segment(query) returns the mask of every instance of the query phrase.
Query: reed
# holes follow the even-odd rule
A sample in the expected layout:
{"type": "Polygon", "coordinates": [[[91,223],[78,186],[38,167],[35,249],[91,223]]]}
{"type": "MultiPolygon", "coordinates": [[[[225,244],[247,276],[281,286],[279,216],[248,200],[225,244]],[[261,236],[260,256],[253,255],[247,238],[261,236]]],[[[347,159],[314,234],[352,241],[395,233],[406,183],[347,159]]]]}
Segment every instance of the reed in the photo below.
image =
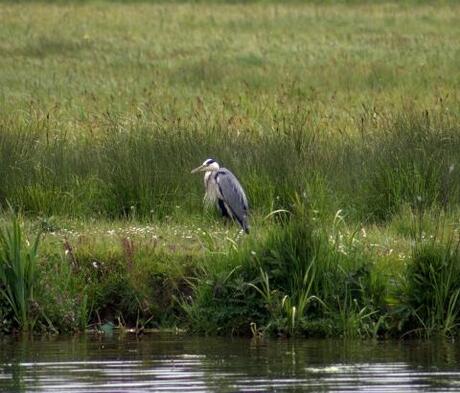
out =
{"type": "Polygon", "coordinates": [[[33,330],[35,321],[37,317],[36,312],[34,315],[34,290],[37,279],[37,255],[40,238],[40,233],[34,238],[32,245],[24,237],[23,230],[18,217],[13,216],[10,223],[3,225],[0,231],[0,293],[4,299],[6,299],[14,314],[14,318],[19,328],[25,331],[33,330]]]}
{"type": "Polygon", "coordinates": [[[405,317],[401,320],[407,325],[403,328],[406,333],[427,337],[435,335],[442,335],[447,336],[455,334],[460,322],[458,309],[460,289],[459,282],[460,277],[459,262],[460,255],[457,240],[450,238],[444,243],[439,243],[439,240],[431,240],[418,242],[413,251],[413,260],[406,272],[407,276],[402,298],[403,301],[398,311],[405,317]]]}

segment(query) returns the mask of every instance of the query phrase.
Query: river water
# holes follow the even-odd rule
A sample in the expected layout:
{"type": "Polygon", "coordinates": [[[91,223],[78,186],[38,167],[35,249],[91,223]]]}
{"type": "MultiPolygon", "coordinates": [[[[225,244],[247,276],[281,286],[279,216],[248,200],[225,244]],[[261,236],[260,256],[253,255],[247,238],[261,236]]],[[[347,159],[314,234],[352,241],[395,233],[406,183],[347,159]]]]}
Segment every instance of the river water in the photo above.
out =
{"type": "Polygon", "coordinates": [[[87,336],[31,339],[0,338],[0,392],[207,392],[440,392],[451,391],[460,392],[460,344],[444,341],[387,341],[383,342],[327,340],[258,340],[227,338],[190,337],[171,334],[153,334],[137,338],[132,335],[104,337],[87,336]]]}

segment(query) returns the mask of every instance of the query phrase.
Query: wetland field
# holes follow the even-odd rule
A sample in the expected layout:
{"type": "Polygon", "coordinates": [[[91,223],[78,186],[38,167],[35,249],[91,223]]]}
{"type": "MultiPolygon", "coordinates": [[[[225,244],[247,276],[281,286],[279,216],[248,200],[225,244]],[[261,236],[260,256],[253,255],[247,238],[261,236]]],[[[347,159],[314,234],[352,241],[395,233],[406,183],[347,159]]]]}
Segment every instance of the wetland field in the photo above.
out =
{"type": "Polygon", "coordinates": [[[455,2],[213,2],[4,2],[0,2],[0,324],[0,335],[22,331],[49,334],[132,329],[137,332],[169,329],[207,335],[374,338],[456,337],[460,320],[460,6],[455,2]],[[241,235],[237,225],[226,223],[212,210],[203,209],[203,178],[189,172],[210,156],[234,172],[249,195],[251,234],[241,235]]]}

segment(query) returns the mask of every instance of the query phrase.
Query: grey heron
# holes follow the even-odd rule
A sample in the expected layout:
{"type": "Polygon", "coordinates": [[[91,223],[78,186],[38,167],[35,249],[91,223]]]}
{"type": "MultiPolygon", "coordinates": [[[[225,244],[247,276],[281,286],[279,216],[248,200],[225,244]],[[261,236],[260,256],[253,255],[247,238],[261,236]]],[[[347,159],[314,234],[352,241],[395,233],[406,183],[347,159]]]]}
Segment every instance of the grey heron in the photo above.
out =
{"type": "Polygon", "coordinates": [[[210,158],[204,161],[202,165],[192,170],[191,173],[201,172],[205,172],[204,176],[205,194],[204,200],[207,205],[215,203],[224,217],[228,217],[237,221],[246,233],[249,233],[248,216],[248,203],[246,195],[240,183],[234,174],[229,170],[220,166],[215,160],[210,158]]]}

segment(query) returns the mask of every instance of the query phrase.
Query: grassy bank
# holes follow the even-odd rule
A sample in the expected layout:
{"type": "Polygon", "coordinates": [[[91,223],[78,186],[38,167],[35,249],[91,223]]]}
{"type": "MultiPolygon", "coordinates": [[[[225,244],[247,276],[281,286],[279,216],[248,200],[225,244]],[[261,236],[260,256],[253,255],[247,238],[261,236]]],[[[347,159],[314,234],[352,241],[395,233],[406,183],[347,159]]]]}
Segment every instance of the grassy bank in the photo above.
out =
{"type": "Polygon", "coordinates": [[[459,86],[460,23],[457,5],[343,4],[111,4],[23,4],[1,4],[0,79],[0,202],[5,211],[0,310],[0,330],[74,331],[109,322],[125,326],[150,327],[180,326],[203,334],[290,334],[330,336],[383,336],[455,334],[459,320],[458,217],[460,169],[459,86]],[[202,208],[202,180],[188,173],[210,155],[236,173],[249,194],[253,232],[246,238],[202,208]],[[21,213],[22,230],[12,226],[9,206],[21,213]],[[30,266],[34,266],[33,276],[13,274],[14,266],[30,266]],[[37,256],[28,246],[39,232],[41,237],[37,256]],[[269,214],[280,208],[288,213],[269,214]]]}

